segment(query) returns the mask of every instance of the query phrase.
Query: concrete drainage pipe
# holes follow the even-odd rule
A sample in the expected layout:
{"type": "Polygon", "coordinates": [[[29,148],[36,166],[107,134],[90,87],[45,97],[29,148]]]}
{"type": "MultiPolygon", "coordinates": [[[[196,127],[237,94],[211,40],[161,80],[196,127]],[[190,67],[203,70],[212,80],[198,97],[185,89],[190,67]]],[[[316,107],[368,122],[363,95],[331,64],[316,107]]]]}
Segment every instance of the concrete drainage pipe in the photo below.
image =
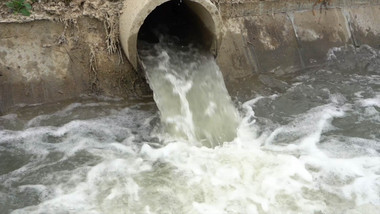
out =
{"type": "MultiPolygon", "coordinates": [[[[120,37],[123,49],[127,57],[134,68],[138,69],[139,64],[138,51],[138,40],[145,36],[146,38],[151,26],[156,24],[164,24],[168,22],[168,20],[176,20],[180,15],[182,19],[186,19],[193,26],[185,26],[192,29],[186,33],[193,37],[198,37],[204,47],[216,55],[221,41],[221,29],[222,21],[218,10],[215,5],[208,0],[125,0],[124,7],[120,19],[120,37]],[[167,9],[174,6],[181,6],[180,12],[174,13],[167,9]]],[[[175,36],[181,36],[185,34],[179,34],[175,36]]]]}

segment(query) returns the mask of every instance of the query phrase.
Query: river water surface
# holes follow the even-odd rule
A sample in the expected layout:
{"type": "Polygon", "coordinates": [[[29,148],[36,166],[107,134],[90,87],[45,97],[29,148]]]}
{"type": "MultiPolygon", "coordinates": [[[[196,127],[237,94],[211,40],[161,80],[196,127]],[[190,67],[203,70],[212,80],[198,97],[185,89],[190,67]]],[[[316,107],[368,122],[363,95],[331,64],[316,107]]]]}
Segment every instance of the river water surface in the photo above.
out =
{"type": "Polygon", "coordinates": [[[380,52],[366,46],[356,49],[348,47],[330,49],[328,63],[307,71],[295,72],[277,78],[275,84],[268,84],[275,76],[262,78],[264,94],[255,94],[253,99],[242,103],[232,102],[224,85],[222,76],[213,58],[192,46],[177,46],[164,42],[142,50],[141,54],[150,84],[154,91],[155,102],[150,100],[127,100],[104,97],[88,97],[47,105],[20,106],[0,118],[0,213],[89,214],[193,214],[282,214],[286,213],[335,214],[374,214],[380,211],[380,52]]]}

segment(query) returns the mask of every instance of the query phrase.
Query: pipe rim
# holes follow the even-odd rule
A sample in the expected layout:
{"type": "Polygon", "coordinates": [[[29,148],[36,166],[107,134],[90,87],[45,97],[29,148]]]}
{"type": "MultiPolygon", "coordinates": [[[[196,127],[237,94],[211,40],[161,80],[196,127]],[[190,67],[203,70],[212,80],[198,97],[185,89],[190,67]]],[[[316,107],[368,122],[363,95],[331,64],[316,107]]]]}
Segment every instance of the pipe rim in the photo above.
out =
{"type": "MultiPolygon", "coordinates": [[[[154,10],[159,6],[172,0],[141,0],[138,2],[135,0],[125,0],[124,5],[120,19],[120,39],[124,52],[132,66],[137,70],[138,68],[139,60],[137,50],[137,45],[138,33],[145,20],[153,10],[154,10]]],[[[203,7],[208,13],[212,19],[214,28],[211,32],[213,35],[213,43],[210,49],[216,57],[221,42],[222,34],[222,20],[219,11],[215,5],[211,1],[207,0],[182,0],[185,2],[191,2],[196,3],[203,7]]],[[[199,18],[204,22],[206,21],[199,17],[199,18]]]]}

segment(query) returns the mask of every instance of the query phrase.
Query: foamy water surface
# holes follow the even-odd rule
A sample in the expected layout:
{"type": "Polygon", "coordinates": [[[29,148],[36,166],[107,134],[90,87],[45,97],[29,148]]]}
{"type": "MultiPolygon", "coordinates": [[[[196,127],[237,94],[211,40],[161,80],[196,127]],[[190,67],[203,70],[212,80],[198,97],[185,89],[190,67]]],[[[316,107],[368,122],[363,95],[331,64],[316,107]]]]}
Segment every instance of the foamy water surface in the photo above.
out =
{"type": "MultiPolygon", "coordinates": [[[[81,99],[48,105],[30,106],[21,106],[0,118],[0,213],[64,213],[119,214],[123,213],[154,214],[172,213],[227,214],[271,214],[298,213],[329,214],[345,213],[350,214],[379,214],[380,204],[380,69],[379,52],[368,47],[363,47],[357,51],[349,48],[333,49],[329,52],[330,63],[317,69],[293,74],[284,80],[288,86],[286,90],[265,95],[256,94],[254,99],[235,105],[239,110],[239,122],[236,128],[236,138],[213,146],[204,146],[185,137],[169,137],[163,131],[158,110],[153,101],[132,101],[99,97],[82,97],[81,99]]],[[[209,115],[217,111],[217,107],[211,106],[212,111],[204,111],[209,115]]]]}

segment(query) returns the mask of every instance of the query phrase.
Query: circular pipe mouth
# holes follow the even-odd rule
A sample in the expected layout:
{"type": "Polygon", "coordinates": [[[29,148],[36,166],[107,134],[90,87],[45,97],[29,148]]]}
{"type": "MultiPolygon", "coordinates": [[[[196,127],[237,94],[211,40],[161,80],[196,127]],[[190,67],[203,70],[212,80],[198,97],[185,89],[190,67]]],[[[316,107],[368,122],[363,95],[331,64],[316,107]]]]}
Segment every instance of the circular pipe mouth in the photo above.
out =
{"type": "Polygon", "coordinates": [[[221,38],[221,19],[218,9],[208,0],[125,0],[124,6],[120,20],[120,38],[124,52],[133,67],[137,70],[139,65],[138,48],[138,40],[142,40],[149,43],[154,43],[158,42],[158,33],[167,34],[176,37],[183,44],[196,43],[200,44],[203,48],[208,50],[216,56],[219,46],[221,38]]]}
{"type": "Polygon", "coordinates": [[[148,43],[149,45],[158,43],[163,36],[168,37],[181,45],[195,44],[207,50],[211,48],[213,39],[214,40],[212,32],[207,28],[190,6],[179,0],[171,0],[160,5],[153,10],[144,21],[138,33],[138,42],[137,47],[139,51],[140,42],[148,43]]]}

